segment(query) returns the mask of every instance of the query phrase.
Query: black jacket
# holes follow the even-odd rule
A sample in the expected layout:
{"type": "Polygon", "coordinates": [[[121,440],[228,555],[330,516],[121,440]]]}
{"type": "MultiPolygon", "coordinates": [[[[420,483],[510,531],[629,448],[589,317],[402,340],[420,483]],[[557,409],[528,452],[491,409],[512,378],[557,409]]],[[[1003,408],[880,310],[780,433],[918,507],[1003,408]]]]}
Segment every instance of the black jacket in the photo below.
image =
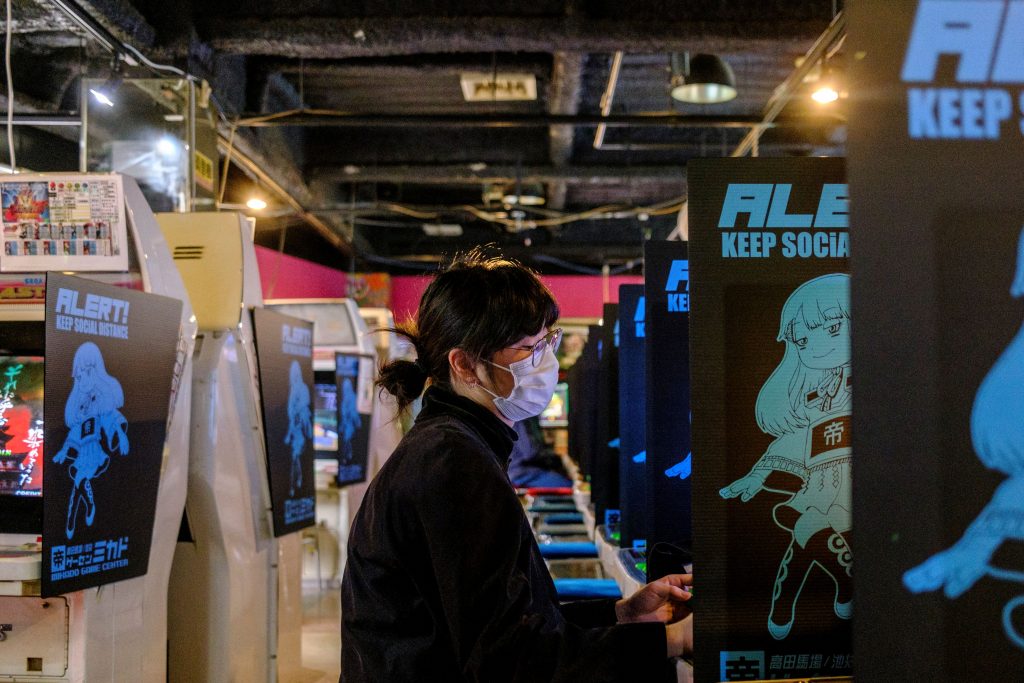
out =
{"type": "Polygon", "coordinates": [[[555,590],[525,515],[504,470],[515,434],[483,406],[434,386],[428,390],[417,422],[372,482],[352,526],[342,590],[342,679],[345,683],[380,682],[524,681],[659,681],[668,677],[665,630],[662,624],[614,625],[614,601],[597,601],[559,606],[555,590]]]}

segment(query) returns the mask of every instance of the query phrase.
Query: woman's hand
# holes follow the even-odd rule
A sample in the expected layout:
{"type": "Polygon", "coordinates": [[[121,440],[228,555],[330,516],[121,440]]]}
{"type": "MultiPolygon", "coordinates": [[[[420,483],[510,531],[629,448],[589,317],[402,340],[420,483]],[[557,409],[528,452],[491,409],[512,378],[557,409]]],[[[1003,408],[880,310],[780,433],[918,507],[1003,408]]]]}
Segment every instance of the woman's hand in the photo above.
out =
{"type": "Polygon", "coordinates": [[[654,622],[673,624],[680,621],[691,613],[685,604],[690,597],[690,592],[684,589],[692,585],[692,574],[681,575],[677,574],[663,577],[647,584],[627,598],[619,600],[615,605],[616,618],[619,623],[654,622]]]}

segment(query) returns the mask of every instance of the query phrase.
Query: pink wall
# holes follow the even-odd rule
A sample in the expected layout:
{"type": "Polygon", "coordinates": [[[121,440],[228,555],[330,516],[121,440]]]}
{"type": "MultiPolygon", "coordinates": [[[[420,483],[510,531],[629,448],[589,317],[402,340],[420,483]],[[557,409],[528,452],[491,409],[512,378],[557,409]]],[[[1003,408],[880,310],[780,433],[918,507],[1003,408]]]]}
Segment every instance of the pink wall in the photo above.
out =
{"type": "MultiPolygon", "coordinates": [[[[269,299],[296,298],[340,298],[346,296],[347,273],[299,258],[282,254],[273,249],[257,246],[256,252],[264,298],[269,299]]],[[[560,306],[563,318],[601,318],[603,302],[617,303],[618,299],[618,287],[622,284],[643,284],[642,276],[613,276],[607,279],[607,297],[604,280],[599,276],[567,275],[543,276],[544,281],[554,294],[560,306]]],[[[420,297],[430,280],[430,276],[392,276],[391,281],[391,306],[397,320],[403,320],[411,316],[417,309],[420,297]]]]}
{"type": "Polygon", "coordinates": [[[345,272],[326,267],[303,259],[283,254],[268,248],[257,246],[255,247],[264,299],[331,298],[340,298],[346,296],[346,287],[347,281],[345,272]]]}
{"type": "MultiPolygon", "coordinates": [[[[613,276],[608,279],[607,290],[607,299],[605,299],[603,278],[599,276],[571,275],[556,275],[542,277],[557,299],[563,318],[600,318],[602,314],[602,304],[606,301],[610,303],[618,303],[618,287],[622,284],[643,284],[643,276],[613,276]]],[[[431,278],[424,276],[394,276],[392,280],[392,309],[397,320],[401,321],[413,315],[418,306],[419,300],[431,278]]]]}

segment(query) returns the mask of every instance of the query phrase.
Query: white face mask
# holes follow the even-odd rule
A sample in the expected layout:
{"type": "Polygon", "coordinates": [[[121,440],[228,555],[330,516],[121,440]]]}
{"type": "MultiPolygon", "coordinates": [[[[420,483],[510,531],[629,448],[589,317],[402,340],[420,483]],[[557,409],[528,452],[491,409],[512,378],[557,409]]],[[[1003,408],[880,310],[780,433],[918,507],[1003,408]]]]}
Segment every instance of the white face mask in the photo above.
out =
{"type": "Polygon", "coordinates": [[[558,378],[559,363],[550,345],[544,351],[539,365],[533,367],[531,355],[506,367],[489,361],[485,361],[512,374],[515,385],[507,397],[501,397],[480,384],[483,390],[492,396],[495,407],[506,419],[516,422],[538,415],[546,408],[552,397],[558,378]]]}

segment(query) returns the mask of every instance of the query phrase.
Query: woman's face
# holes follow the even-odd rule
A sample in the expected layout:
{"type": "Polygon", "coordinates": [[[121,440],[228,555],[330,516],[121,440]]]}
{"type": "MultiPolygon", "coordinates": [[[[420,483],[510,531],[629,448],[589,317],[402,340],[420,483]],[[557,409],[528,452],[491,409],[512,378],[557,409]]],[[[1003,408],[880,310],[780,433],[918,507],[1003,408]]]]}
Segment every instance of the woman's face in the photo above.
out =
{"type": "Polygon", "coordinates": [[[794,322],[792,329],[793,343],[797,350],[800,362],[808,368],[821,370],[837,368],[850,362],[850,319],[837,315],[830,318],[830,311],[824,311],[825,319],[819,322],[807,324],[801,316],[794,322]]]}
{"type": "MultiPolygon", "coordinates": [[[[492,363],[506,368],[516,362],[530,357],[534,346],[548,334],[549,330],[546,326],[533,335],[524,337],[504,349],[499,350],[491,359],[492,363]]],[[[510,394],[514,386],[514,379],[511,373],[487,364],[483,364],[493,384],[493,392],[504,397],[510,394]]]]}

